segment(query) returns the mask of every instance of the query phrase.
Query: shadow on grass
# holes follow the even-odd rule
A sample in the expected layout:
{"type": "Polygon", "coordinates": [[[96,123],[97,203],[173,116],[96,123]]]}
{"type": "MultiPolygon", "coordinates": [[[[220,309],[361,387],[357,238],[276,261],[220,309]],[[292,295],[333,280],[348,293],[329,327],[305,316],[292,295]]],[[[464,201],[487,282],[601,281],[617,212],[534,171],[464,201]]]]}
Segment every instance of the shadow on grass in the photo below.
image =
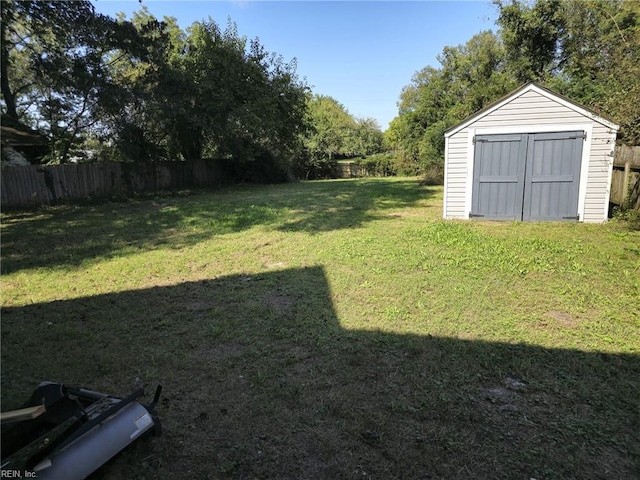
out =
{"type": "Polygon", "coordinates": [[[263,226],[275,230],[316,232],[357,227],[383,217],[385,212],[410,206],[434,195],[435,189],[418,185],[417,181],[403,180],[360,179],[349,181],[331,181],[262,186],[246,186],[227,189],[217,192],[202,192],[185,196],[168,196],[81,206],[68,206],[49,208],[43,211],[4,214],[2,224],[2,273],[7,274],[26,268],[49,267],[75,267],[88,260],[127,255],[133,252],[163,248],[181,248],[217,236],[244,231],[256,226],[263,226]]]}
{"type": "Polygon", "coordinates": [[[417,181],[396,181],[388,182],[381,179],[360,179],[344,181],[318,182],[313,190],[299,199],[297,211],[277,228],[283,231],[302,231],[311,233],[348,228],[356,228],[368,222],[384,218],[392,211],[413,205],[419,201],[433,197],[438,189],[419,185],[417,181]]]}
{"type": "Polygon", "coordinates": [[[342,329],[335,312],[323,267],[312,267],[245,276],[231,276],[204,281],[2,309],[2,410],[17,408],[41,379],[58,381],[124,396],[138,376],[152,388],[160,382],[165,389],[158,409],[163,425],[163,437],[140,441],[98,472],[96,478],[303,478],[324,479],[361,478],[637,478],[640,471],[639,431],[640,359],[636,356],[549,349],[539,347],[342,329]]]}

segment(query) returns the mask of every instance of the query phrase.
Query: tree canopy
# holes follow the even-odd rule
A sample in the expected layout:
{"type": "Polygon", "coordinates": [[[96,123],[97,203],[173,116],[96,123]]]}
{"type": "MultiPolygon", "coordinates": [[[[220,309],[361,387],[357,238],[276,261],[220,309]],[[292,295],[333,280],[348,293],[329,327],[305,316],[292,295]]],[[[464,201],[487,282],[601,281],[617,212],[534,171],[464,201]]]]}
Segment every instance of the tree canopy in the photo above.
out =
{"type": "Polygon", "coordinates": [[[63,10],[53,1],[10,1],[2,2],[2,107],[7,118],[38,129],[49,139],[51,150],[45,161],[63,163],[70,161],[76,152],[85,153],[90,149],[98,159],[145,162],[156,160],[186,160],[206,157],[224,160],[234,178],[240,180],[281,178],[294,171],[306,177],[328,174],[335,158],[362,156],[381,151],[383,138],[379,125],[373,119],[353,117],[338,101],[328,96],[312,95],[309,86],[296,75],[296,59],[286,62],[280,55],[267,51],[257,38],[252,40],[238,34],[237,26],[231,20],[223,29],[211,18],[193,24],[184,31],[172,16],[157,20],[144,6],[128,20],[122,13],[116,19],[97,14],[89,0],[71,2],[63,10]]]}
{"type": "Polygon", "coordinates": [[[4,113],[14,120],[45,131],[49,139],[53,157],[65,162],[84,131],[99,128],[106,112],[113,109],[113,102],[118,96],[109,70],[110,64],[108,60],[113,52],[127,48],[130,33],[125,25],[105,16],[96,14],[91,3],[87,1],[70,2],[62,9],[57,1],[12,1],[1,1],[1,88],[4,113]]]}
{"type": "Polygon", "coordinates": [[[2,1],[2,108],[9,117],[42,131],[50,141],[52,150],[48,160],[63,163],[69,161],[73,150],[85,148],[92,139],[101,146],[105,158],[128,161],[172,160],[211,157],[230,159],[235,174],[242,177],[265,164],[283,174],[292,160],[302,152],[302,140],[307,127],[307,99],[310,89],[297,75],[295,59],[289,62],[265,49],[257,38],[252,40],[239,35],[235,24],[229,21],[224,30],[211,19],[196,22],[183,32],[175,18],[156,19],[144,7],[128,20],[121,16],[116,19],[97,14],[88,0],[67,3],[63,9],[53,1],[2,1]]]}
{"type": "Polygon", "coordinates": [[[323,95],[313,95],[308,100],[308,119],[312,127],[311,131],[306,140],[305,144],[310,154],[315,157],[331,159],[338,157],[348,157],[363,156],[378,152],[382,145],[382,133],[376,119],[366,118],[359,119],[352,116],[345,107],[332,97],[323,95]]]}
{"type": "Polygon", "coordinates": [[[440,67],[427,66],[415,74],[410,84],[402,90],[398,106],[398,114],[385,133],[385,141],[388,147],[396,152],[402,161],[420,170],[434,164],[442,164],[444,157],[443,133],[450,127],[526,82],[536,81],[569,97],[614,120],[621,125],[618,137],[622,144],[640,144],[640,3],[632,0],[538,0],[533,2],[494,0],[498,13],[499,32],[484,31],[474,36],[465,44],[454,47],[445,47],[438,59],[440,67]]]}
{"type": "Polygon", "coordinates": [[[336,159],[362,157],[380,152],[383,147],[383,134],[376,120],[371,118],[357,118],[350,114],[346,108],[335,99],[328,95],[308,95],[307,102],[307,115],[306,119],[309,129],[304,138],[305,155],[299,165],[300,175],[305,178],[311,178],[329,176],[333,173],[334,164],[336,159]]]}
{"type": "Polygon", "coordinates": [[[528,81],[536,81],[616,121],[621,127],[618,137],[622,144],[640,144],[640,3],[634,0],[493,0],[498,12],[498,32],[482,31],[462,45],[444,47],[438,58],[439,66],[428,66],[417,72],[399,96],[398,114],[384,134],[374,119],[353,117],[334,97],[313,94],[305,79],[298,78],[295,59],[286,62],[280,55],[267,51],[258,38],[250,40],[240,34],[231,20],[223,28],[210,17],[182,30],[175,18],[156,19],[144,6],[130,18],[99,15],[89,0],[70,1],[61,9],[58,2],[45,0],[25,1],[8,0],[0,2],[1,18],[0,86],[3,116],[39,131],[49,140],[49,155],[42,161],[63,163],[79,157],[123,161],[184,160],[208,157],[224,159],[236,179],[251,179],[268,171],[281,178],[293,171],[304,177],[324,174],[338,158],[353,158],[375,154],[386,148],[397,156],[396,170],[413,174],[443,163],[445,131],[471,114],[528,81]]]}

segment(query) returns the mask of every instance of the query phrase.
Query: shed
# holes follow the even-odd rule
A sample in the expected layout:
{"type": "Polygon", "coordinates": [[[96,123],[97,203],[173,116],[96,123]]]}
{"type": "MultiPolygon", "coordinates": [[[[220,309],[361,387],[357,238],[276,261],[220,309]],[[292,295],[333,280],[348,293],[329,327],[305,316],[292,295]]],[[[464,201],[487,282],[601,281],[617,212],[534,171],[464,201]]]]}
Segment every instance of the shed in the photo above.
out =
{"type": "Polygon", "coordinates": [[[529,83],[481,110],[469,118],[445,132],[445,170],[443,216],[447,219],[470,219],[540,221],[566,221],[603,222],[607,219],[614,150],[618,125],[583,106],[535,83],[529,83]]]}

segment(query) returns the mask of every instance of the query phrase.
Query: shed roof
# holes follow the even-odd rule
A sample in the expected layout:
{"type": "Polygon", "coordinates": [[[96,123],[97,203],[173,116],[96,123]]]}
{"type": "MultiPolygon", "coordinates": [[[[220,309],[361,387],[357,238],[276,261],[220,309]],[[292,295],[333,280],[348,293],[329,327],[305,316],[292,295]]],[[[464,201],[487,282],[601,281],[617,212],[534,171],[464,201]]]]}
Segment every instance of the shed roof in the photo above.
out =
{"type": "Polygon", "coordinates": [[[493,112],[512,100],[528,92],[533,91],[543,96],[559,103],[572,110],[606,126],[616,131],[619,129],[619,125],[595,112],[587,107],[576,102],[564,96],[542,86],[534,82],[530,82],[501,98],[489,104],[485,107],[445,132],[445,137],[449,137],[454,134],[465,128],[474,122],[493,112]]]}

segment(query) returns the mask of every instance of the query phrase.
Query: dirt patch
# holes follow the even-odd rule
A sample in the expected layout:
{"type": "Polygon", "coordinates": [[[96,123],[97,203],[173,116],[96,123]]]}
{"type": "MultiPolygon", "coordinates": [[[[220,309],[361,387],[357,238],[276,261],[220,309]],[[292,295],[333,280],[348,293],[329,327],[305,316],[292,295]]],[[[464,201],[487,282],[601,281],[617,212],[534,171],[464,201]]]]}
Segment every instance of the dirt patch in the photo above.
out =
{"type": "Polygon", "coordinates": [[[216,304],[212,302],[192,301],[186,305],[186,310],[190,312],[205,312],[215,308],[216,304]]]}
{"type": "Polygon", "coordinates": [[[227,344],[218,344],[208,345],[198,348],[191,352],[192,356],[200,360],[213,361],[218,361],[239,356],[243,354],[247,347],[243,345],[232,343],[227,344]]]}
{"type": "Polygon", "coordinates": [[[499,411],[519,411],[520,409],[518,405],[518,395],[512,391],[500,386],[483,390],[481,397],[484,400],[496,406],[499,411]]]}
{"type": "Polygon", "coordinates": [[[264,267],[268,269],[281,269],[287,266],[285,262],[275,262],[265,261],[263,264],[264,267]]]}
{"type": "Polygon", "coordinates": [[[291,296],[283,294],[271,294],[266,296],[266,301],[269,306],[271,306],[274,311],[279,314],[286,314],[291,312],[295,303],[295,299],[291,296]]]}
{"type": "Polygon", "coordinates": [[[521,398],[527,387],[525,383],[515,378],[507,376],[503,380],[502,385],[492,387],[483,389],[480,395],[480,399],[495,406],[500,412],[517,411],[522,411],[521,398]]]}
{"type": "Polygon", "coordinates": [[[554,324],[563,327],[573,327],[578,325],[579,320],[568,313],[559,311],[550,311],[545,314],[546,318],[552,320],[549,322],[545,322],[545,325],[554,324]]]}

